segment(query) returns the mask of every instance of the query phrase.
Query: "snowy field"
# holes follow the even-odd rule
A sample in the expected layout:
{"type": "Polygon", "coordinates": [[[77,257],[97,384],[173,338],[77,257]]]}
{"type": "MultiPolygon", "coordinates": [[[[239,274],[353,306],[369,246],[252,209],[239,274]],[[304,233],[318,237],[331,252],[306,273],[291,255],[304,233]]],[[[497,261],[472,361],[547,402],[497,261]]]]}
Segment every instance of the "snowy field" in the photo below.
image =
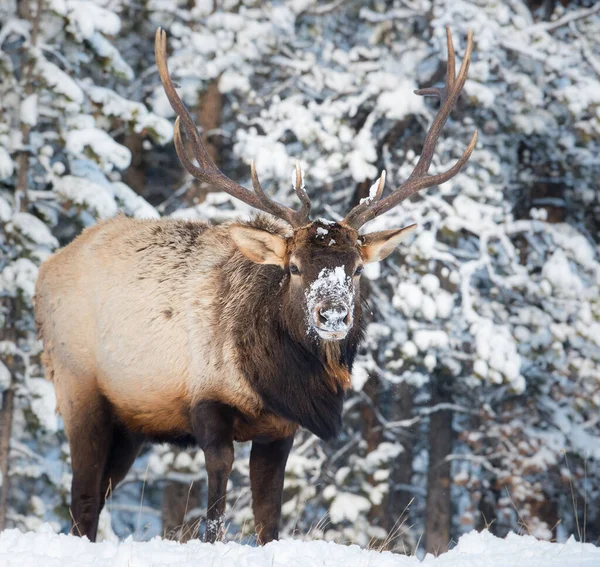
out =
{"type": "Polygon", "coordinates": [[[274,542],[262,548],[232,543],[205,544],[197,541],[181,544],[156,538],[148,542],[136,542],[129,538],[122,543],[104,542],[92,544],[85,540],[71,536],[54,534],[48,526],[47,531],[23,533],[17,530],[8,530],[0,534],[0,566],[24,566],[63,567],[93,565],[99,567],[134,567],[163,565],[227,567],[311,567],[321,566],[368,567],[372,566],[383,567],[427,566],[442,567],[596,567],[600,566],[600,549],[591,544],[580,544],[572,538],[564,544],[539,541],[532,537],[511,534],[505,539],[498,538],[485,531],[481,533],[473,532],[461,537],[456,547],[438,557],[427,555],[422,563],[415,557],[402,556],[388,552],[367,551],[357,546],[347,546],[321,541],[306,542],[294,540],[274,542]]]}

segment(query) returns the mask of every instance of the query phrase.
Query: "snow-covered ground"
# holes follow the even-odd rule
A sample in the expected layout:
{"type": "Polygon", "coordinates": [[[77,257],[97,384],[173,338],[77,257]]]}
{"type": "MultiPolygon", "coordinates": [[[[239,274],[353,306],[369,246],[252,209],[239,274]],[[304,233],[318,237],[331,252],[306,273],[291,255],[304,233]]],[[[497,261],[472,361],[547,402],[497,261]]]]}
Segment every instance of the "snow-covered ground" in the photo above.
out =
{"type": "Polygon", "coordinates": [[[131,538],[119,543],[106,541],[94,544],[76,537],[53,533],[48,525],[45,531],[24,533],[17,530],[7,530],[0,534],[0,566],[26,566],[63,567],[93,565],[99,567],[137,567],[162,565],[228,567],[314,567],[318,566],[371,567],[407,567],[411,566],[458,567],[598,567],[600,563],[600,548],[590,544],[580,544],[572,538],[564,544],[539,541],[532,537],[511,534],[505,539],[498,538],[485,531],[480,533],[472,532],[463,536],[452,550],[437,557],[427,555],[422,563],[415,557],[408,557],[387,552],[367,551],[355,545],[347,546],[329,542],[289,540],[274,542],[262,548],[232,543],[207,544],[196,541],[182,544],[157,538],[148,542],[136,542],[131,538]]]}

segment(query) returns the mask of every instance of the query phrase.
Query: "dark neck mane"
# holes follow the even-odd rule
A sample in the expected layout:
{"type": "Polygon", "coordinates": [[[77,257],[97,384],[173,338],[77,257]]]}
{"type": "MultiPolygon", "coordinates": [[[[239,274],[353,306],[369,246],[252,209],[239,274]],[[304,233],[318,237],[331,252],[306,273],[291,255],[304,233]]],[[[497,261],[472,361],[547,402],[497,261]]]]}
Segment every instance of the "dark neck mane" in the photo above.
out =
{"type": "Polygon", "coordinates": [[[307,335],[306,330],[299,331],[297,317],[287,313],[283,299],[287,286],[281,268],[254,264],[237,253],[224,268],[222,294],[224,305],[231,305],[229,329],[233,336],[240,370],[260,395],[266,408],[274,413],[299,424],[323,439],[329,439],[339,434],[345,389],[350,386],[350,374],[358,345],[362,337],[359,307],[355,316],[355,326],[344,341],[323,341],[307,335]],[[243,289],[233,289],[232,281],[243,282],[243,289]],[[290,320],[297,323],[292,329],[288,323],[290,320]]]}

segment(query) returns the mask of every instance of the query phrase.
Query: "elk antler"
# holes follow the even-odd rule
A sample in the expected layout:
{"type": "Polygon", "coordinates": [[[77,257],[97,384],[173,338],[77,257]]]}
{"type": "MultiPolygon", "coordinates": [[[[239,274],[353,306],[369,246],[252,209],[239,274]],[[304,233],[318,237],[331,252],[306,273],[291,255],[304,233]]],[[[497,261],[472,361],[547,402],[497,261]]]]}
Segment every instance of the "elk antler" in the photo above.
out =
{"type": "Polygon", "coordinates": [[[380,201],[385,180],[385,172],[381,175],[376,192],[353,208],[343,221],[357,230],[365,223],[386,212],[421,189],[438,185],[450,179],[458,173],[468,160],[475,146],[477,138],[477,131],[475,131],[467,148],[456,164],[446,171],[436,175],[427,175],[431,163],[437,140],[450,113],[457,101],[466,79],[472,52],[472,31],[468,33],[467,45],[465,55],[458,76],[455,75],[455,57],[452,39],[448,26],[446,30],[448,51],[447,77],[445,86],[441,88],[428,88],[417,90],[415,94],[427,96],[439,96],[442,105],[427,134],[421,155],[413,171],[407,180],[388,196],[380,201]]]}
{"type": "Polygon", "coordinates": [[[208,153],[192,118],[177,92],[168,72],[166,52],[166,46],[167,42],[166,33],[162,28],[158,28],[155,37],[155,56],[160,78],[171,106],[177,115],[174,128],[174,143],[179,158],[185,168],[191,175],[200,180],[206,182],[255,208],[271,214],[287,222],[293,227],[298,227],[308,223],[311,204],[302,183],[302,174],[298,162],[296,167],[295,191],[301,202],[301,206],[298,211],[282,205],[271,199],[265,194],[261,186],[255,169],[254,162],[251,163],[251,174],[254,192],[234,182],[220,171],[208,153]],[[181,136],[181,124],[192,145],[194,157],[198,161],[199,167],[193,164],[186,153],[181,136]]]}

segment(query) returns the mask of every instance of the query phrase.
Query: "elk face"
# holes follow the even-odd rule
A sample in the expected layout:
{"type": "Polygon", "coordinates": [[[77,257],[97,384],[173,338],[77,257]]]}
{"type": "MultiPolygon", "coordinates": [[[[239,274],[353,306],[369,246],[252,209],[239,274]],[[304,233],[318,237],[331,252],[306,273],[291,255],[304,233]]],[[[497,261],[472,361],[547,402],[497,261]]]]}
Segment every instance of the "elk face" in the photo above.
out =
{"type": "Polygon", "coordinates": [[[297,319],[304,321],[307,334],[324,340],[335,341],[343,340],[357,322],[360,303],[360,280],[364,264],[381,260],[391,253],[398,244],[415,229],[416,225],[400,229],[361,235],[356,230],[344,224],[320,219],[294,230],[293,237],[286,239],[262,229],[245,226],[233,226],[229,233],[243,255],[257,263],[278,265],[287,273],[285,294],[285,302],[291,306],[290,311],[297,319]]]}

